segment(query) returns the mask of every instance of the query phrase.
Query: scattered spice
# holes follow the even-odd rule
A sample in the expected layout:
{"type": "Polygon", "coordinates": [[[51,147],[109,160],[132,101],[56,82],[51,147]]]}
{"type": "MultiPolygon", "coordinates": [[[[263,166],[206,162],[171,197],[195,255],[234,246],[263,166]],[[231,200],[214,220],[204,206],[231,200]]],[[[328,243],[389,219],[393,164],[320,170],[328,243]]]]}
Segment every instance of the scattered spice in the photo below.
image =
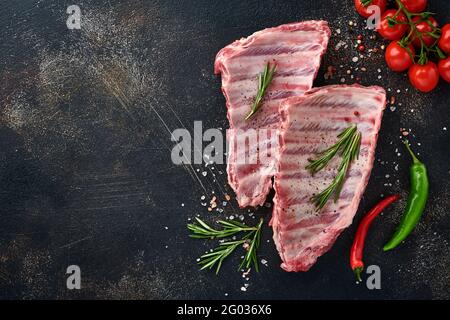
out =
{"type": "Polygon", "coordinates": [[[396,101],[396,97],[395,96],[391,96],[390,99],[390,104],[393,105],[394,105],[396,101]]]}
{"type": "Polygon", "coordinates": [[[325,80],[332,79],[336,71],[336,68],[333,66],[328,66],[327,71],[324,75],[325,80]]]}

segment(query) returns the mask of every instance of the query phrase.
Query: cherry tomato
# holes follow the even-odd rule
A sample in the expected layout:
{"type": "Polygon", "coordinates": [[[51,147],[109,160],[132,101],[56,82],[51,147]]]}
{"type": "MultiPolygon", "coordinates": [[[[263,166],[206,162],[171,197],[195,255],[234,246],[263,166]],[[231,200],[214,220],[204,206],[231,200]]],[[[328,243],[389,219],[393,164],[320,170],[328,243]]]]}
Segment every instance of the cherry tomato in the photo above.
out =
{"type": "MultiPolygon", "coordinates": [[[[391,27],[388,22],[388,17],[392,17],[396,14],[397,10],[391,9],[385,11],[381,18],[380,24],[377,29],[378,33],[384,38],[390,40],[399,40],[405,33],[407,29],[407,24],[396,24],[391,27]]],[[[401,12],[397,15],[396,20],[400,22],[407,22],[407,19],[403,12],[401,12]]]]}
{"type": "Polygon", "coordinates": [[[381,14],[385,11],[387,4],[387,0],[374,0],[369,4],[365,7],[362,1],[363,0],[354,0],[355,7],[357,12],[362,16],[366,18],[368,18],[374,13],[371,11],[367,9],[372,5],[378,6],[380,8],[380,12],[381,14]]]}
{"type": "Polygon", "coordinates": [[[414,13],[419,13],[424,11],[427,5],[427,0],[400,0],[400,1],[405,7],[409,12],[414,13]]]}
{"type": "MultiPolygon", "coordinates": [[[[387,46],[385,54],[385,59],[389,68],[394,71],[399,72],[405,71],[411,67],[414,62],[411,58],[410,54],[407,49],[401,46],[397,41],[393,41],[387,46]]],[[[408,46],[412,56],[415,56],[415,51],[412,45],[408,46]]]]}
{"type": "Polygon", "coordinates": [[[448,57],[448,58],[440,60],[438,64],[438,67],[440,75],[445,81],[450,83],[450,57],[448,57]]]}
{"type": "Polygon", "coordinates": [[[441,49],[448,54],[450,54],[450,24],[445,24],[441,30],[441,37],[438,43],[440,49],[441,49]]]}
{"type": "Polygon", "coordinates": [[[410,68],[408,73],[411,84],[421,92],[429,92],[433,90],[437,85],[439,81],[439,72],[438,68],[435,63],[430,61],[424,65],[415,64],[410,68]]]}
{"type": "MultiPolygon", "coordinates": [[[[422,39],[424,43],[427,47],[431,46],[436,40],[435,38],[427,34],[428,32],[432,32],[434,30],[433,29],[428,22],[428,21],[423,21],[419,22],[420,19],[421,21],[421,16],[417,16],[412,19],[412,21],[416,26],[416,28],[420,33],[422,35],[422,39]]],[[[413,45],[420,48],[421,44],[420,39],[416,36],[414,36],[412,41],[413,45]]],[[[437,22],[433,17],[429,17],[429,20],[435,27],[439,27],[437,22]]]]}

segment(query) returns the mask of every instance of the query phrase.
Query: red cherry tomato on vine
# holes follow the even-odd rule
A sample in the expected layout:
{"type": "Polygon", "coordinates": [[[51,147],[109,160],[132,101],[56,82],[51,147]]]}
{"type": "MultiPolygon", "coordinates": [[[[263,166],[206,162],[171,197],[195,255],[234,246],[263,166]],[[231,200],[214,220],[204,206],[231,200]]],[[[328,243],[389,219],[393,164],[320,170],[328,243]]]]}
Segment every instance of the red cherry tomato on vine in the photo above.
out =
{"type": "MultiPolygon", "coordinates": [[[[432,32],[433,28],[430,26],[429,22],[431,22],[433,26],[437,28],[438,27],[438,23],[437,22],[433,17],[428,17],[429,21],[424,21],[418,22],[422,19],[421,18],[420,16],[417,16],[412,19],[412,21],[416,26],[417,31],[419,31],[422,37],[422,39],[424,43],[427,47],[430,47],[437,39],[427,34],[428,32],[432,32]]],[[[421,44],[420,40],[417,36],[413,36],[413,42],[412,40],[413,45],[420,48],[421,44]]]]}
{"type": "Polygon", "coordinates": [[[423,12],[426,8],[427,4],[427,0],[400,0],[400,1],[405,7],[409,12],[414,13],[418,13],[423,12]]]}
{"type": "Polygon", "coordinates": [[[442,49],[445,53],[450,54],[450,24],[447,24],[443,26],[441,30],[441,37],[438,43],[440,49],[442,49]]]}
{"type": "Polygon", "coordinates": [[[381,15],[386,9],[387,4],[387,0],[374,0],[365,6],[363,0],[354,0],[355,7],[357,12],[362,16],[366,18],[368,18],[374,13],[367,8],[373,5],[377,6],[381,9],[380,10],[381,15]]]}
{"type": "Polygon", "coordinates": [[[450,83],[450,57],[448,57],[448,58],[440,60],[438,64],[439,73],[440,75],[445,81],[450,83]]]}
{"type": "Polygon", "coordinates": [[[390,69],[397,72],[401,72],[405,71],[411,67],[414,63],[411,57],[414,57],[415,51],[412,45],[408,46],[410,52],[405,48],[400,45],[397,41],[393,41],[387,46],[385,54],[385,59],[387,64],[390,69]]]}
{"type": "Polygon", "coordinates": [[[424,65],[415,64],[410,68],[408,73],[411,84],[417,89],[422,92],[429,92],[433,90],[437,85],[439,81],[439,72],[438,68],[435,63],[430,61],[424,65]]]}
{"type": "MultiPolygon", "coordinates": [[[[385,11],[381,18],[380,24],[377,29],[378,33],[384,38],[390,40],[400,40],[405,33],[407,29],[407,24],[396,24],[392,26],[389,25],[388,18],[392,17],[396,14],[397,10],[391,9],[385,11]]],[[[396,20],[400,22],[407,22],[407,19],[403,12],[401,12],[397,15],[396,20]]]]}

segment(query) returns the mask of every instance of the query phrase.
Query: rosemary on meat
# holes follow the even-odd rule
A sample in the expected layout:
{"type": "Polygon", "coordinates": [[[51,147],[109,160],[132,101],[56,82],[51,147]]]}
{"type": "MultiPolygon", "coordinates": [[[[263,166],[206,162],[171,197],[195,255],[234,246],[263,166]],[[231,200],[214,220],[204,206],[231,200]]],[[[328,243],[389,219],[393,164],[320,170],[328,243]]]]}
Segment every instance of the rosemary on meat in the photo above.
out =
{"type": "Polygon", "coordinates": [[[315,204],[317,210],[321,210],[325,205],[331,196],[334,194],[334,201],[337,202],[343,187],[347,173],[351,163],[358,158],[360,152],[361,138],[361,134],[357,129],[356,125],[353,125],[348,128],[338,135],[339,141],[329,148],[319,153],[321,157],[315,160],[309,159],[310,163],[305,169],[309,170],[313,175],[317,172],[324,168],[337,153],[343,158],[338,168],[338,172],[329,186],[321,192],[311,197],[311,201],[315,204]]]}
{"type": "Polygon", "coordinates": [[[342,152],[342,150],[350,141],[357,131],[356,125],[352,125],[339,134],[338,137],[339,139],[337,143],[325,150],[320,152],[318,155],[321,155],[321,157],[315,160],[309,159],[307,160],[311,163],[305,168],[313,175],[323,169],[329,162],[338,152],[342,152]]]}
{"type": "Polygon", "coordinates": [[[260,108],[264,97],[268,87],[270,84],[273,78],[274,74],[276,70],[276,66],[275,64],[271,67],[269,62],[268,62],[265,67],[264,71],[259,75],[258,80],[258,89],[257,94],[253,102],[250,112],[246,115],[245,120],[247,120],[253,116],[260,108]]]}
{"type": "Polygon", "coordinates": [[[217,222],[224,227],[222,230],[218,230],[211,227],[199,218],[195,218],[198,224],[187,224],[188,228],[192,233],[190,236],[194,238],[211,238],[209,239],[226,238],[242,232],[245,232],[244,236],[239,240],[227,241],[220,243],[218,247],[211,252],[201,256],[198,262],[201,266],[200,270],[216,268],[216,275],[219,272],[223,262],[235,249],[241,246],[245,248],[246,252],[238,269],[244,268],[242,267],[248,268],[253,265],[256,271],[259,271],[259,266],[257,258],[257,250],[260,244],[263,219],[261,219],[256,227],[250,227],[242,223],[235,221],[225,221],[221,220],[217,222]]]}

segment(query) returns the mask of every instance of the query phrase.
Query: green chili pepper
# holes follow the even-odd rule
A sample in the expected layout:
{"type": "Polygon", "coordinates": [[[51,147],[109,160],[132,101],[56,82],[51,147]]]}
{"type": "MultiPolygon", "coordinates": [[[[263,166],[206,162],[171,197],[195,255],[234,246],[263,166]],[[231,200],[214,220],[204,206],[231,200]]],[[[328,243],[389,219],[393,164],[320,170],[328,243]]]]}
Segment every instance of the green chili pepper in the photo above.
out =
{"type": "Polygon", "coordinates": [[[408,199],[406,208],[400,224],[390,241],[383,247],[384,251],[392,250],[400,244],[413,230],[420,220],[427,201],[429,190],[429,184],[426,167],[415,155],[412,151],[407,141],[403,141],[412,157],[413,163],[410,169],[411,190],[408,199]]]}

